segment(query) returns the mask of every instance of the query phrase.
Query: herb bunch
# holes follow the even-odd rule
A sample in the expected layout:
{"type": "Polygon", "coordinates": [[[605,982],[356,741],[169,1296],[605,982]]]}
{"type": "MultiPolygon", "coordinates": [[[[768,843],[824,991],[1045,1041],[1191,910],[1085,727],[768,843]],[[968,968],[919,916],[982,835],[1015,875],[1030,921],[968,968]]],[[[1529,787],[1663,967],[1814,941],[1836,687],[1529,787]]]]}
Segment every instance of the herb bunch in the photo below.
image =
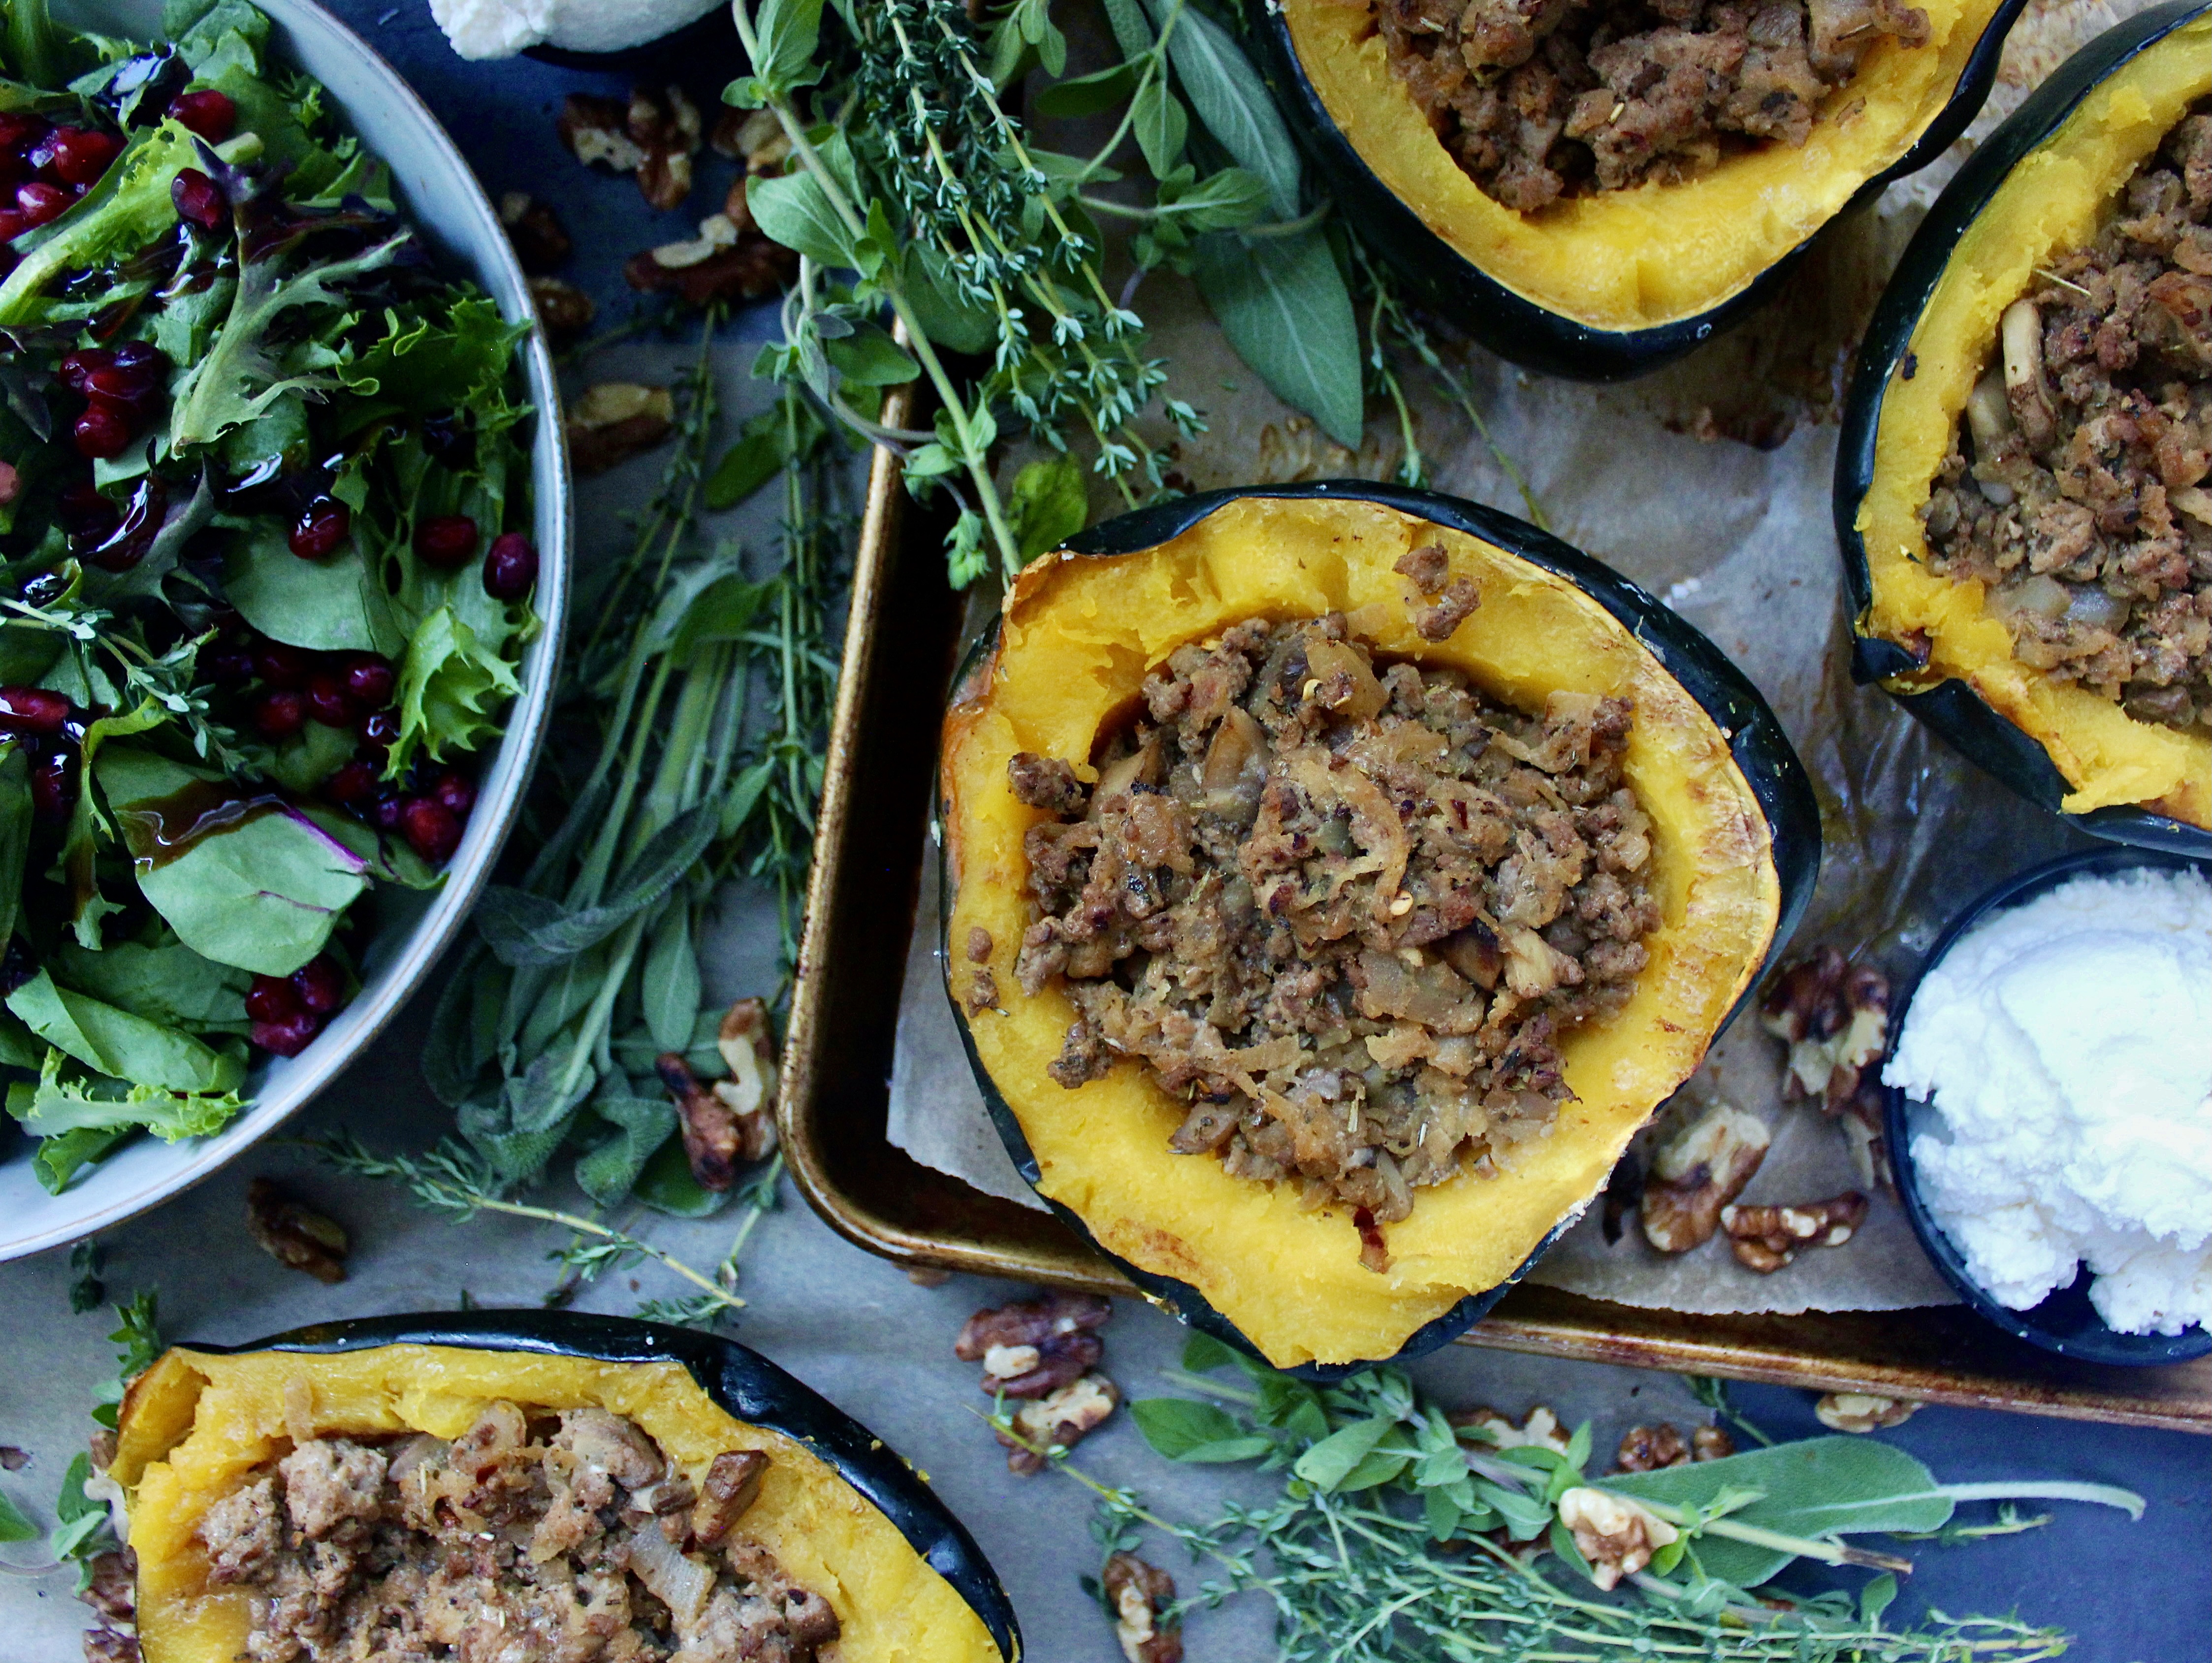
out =
{"type": "Polygon", "coordinates": [[[1273,1605],[1279,1654],[1290,1663],[1466,1663],[1504,1657],[1588,1663],[1627,1656],[1699,1658],[1739,1663],[1940,1663],[1940,1660],[2028,1661],[2058,1655],[2065,1636],[2005,1618],[1933,1617],[1933,1627],[1899,1632],[1881,1622],[1908,1562],[1850,1545],[1845,1537],[1876,1533],[1913,1538],[1948,1530],[1960,1502],[2032,1496],[2104,1503],[2141,1515],[2142,1498],[2107,1486],[2070,1483],[1943,1485],[1908,1454],[1868,1439],[1826,1438],[1645,1473],[1589,1477],[1590,1429],[1579,1428],[1565,1448],[1505,1447],[1480,1426],[1457,1427],[1398,1370],[1379,1369],[1324,1387],[1284,1375],[1199,1335],[1189,1342],[1177,1381],[1203,1396],[1137,1401],[1132,1417],[1155,1451],[1183,1463],[1248,1463],[1285,1474],[1280,1498],[1259,1506],[1227,1503],[1216,1519],[1194,1526],[1158,1516],[1133,1491],[1102,1485],[1067,1465],[1064,1450],[1039,1451],[1097,1495],[1094,1530],[1108,1553],[1134,1549],[1147,1529],[1168,1534],[1218,1569],[1180,1609],[1215,1606],[1238,1593],[1262,1595],[1273,1605]],[[1674,1538],[1609,1595],[1561,1514],[1591,1492],[1626,1502],[1674,1528],[1674,1538]],[[1857,1593],[1778,1593],[1770,1579],[1798,1558],[1885,1568],[1857,1593]],[[1248,1377],[1241,1387],[1207,1377],[1232,1363],[1248,1377]]]}

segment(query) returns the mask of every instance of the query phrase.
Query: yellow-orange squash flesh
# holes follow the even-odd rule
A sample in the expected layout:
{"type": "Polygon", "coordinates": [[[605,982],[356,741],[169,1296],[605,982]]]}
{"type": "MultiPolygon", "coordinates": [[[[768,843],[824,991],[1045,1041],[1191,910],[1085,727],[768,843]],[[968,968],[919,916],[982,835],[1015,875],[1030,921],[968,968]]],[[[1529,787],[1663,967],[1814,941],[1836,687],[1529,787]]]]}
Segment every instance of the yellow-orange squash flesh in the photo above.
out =
{"type": "Polygon", "coordinates": [[[118,1458],[110,1471],[127,1494],[131,1544],[138,1557],[137,1628],[147,1663],[228,1663],[244,1654],[251,1618],[246,1591],[210,1584],[196,1526],[210,1504],[236,1489],[251,1469],[289,1452],[295,1440],[320,1435],[381,1436],[419,1431],[452,1439],[496,1399],[547,1411],[596,1404],[635,1420],[695,1482],[718,1452],[757,1448],[772,1458],[761,1492],[743,1525],[797,1580],[828,1599],[842,1624],[839,1663],[1000,1663],[1000,1654],[977,1616],[909,1545],[890,1520],[801,1443],[731,1417],[678,1363],[623,1363],[509,1351],[397,1344],[333,1355],[268,1351],[219,1356],[173,1349],[133,1385],[122,1415],[118,1458]]]}
{"type": "Polygon", "coordinates": [[[1731,298],[1833,218],[1863,185],[1900,160],[1946,106],[1999,0],[1923,0],[1931,39],[1911,48],[1886,37],[1869,52],[1856,76],[1826,99],[1802,148],[1772,143],[1746,150],[1692,180],[1588,194],[1525,215],[1488,197],[1446,149],[1408,89],[1391,71],[1369,0],[1279,0],[1297,58],[1334,123],[1376,178],[1455,251],[1498,282],[1546,309],[1609,332],[1646,329],[1696,316],[1731,298]]]}
{"type": "Polygon", "coordinates": [[[987,930],[1003,1009],[972,1019],[975,1050],[1039,1161],[1042,1193],[1078,1214],[1103,1247],[1139,1268],[1188,1283],[1278,1366],[1384,1358],[1464,1296],[1506,1281],[1548,1233],[1595,1196],[1638,1125],[1697,1065],[1729,1009],[1755,974],[1778,923],[1779,889],[1765,821],[1717,725],[1626,628],[1573,584],[1478,538],[1375,503],[1247,498],[1229,504],[1159,547],[1121,556],[1047,555],[1027,568],[1007,598],[998,652],[947,718],[943,771],[951,942],[987,930]],[[1663,913],[1634,996],[1617,1018],[1573,1031],[1561,1047],[1575,1101],[1562,1105],[1550,1134],[1518,1148],[1503,1176],[1460,1178],[1417,1192],[1411,1217],[1388,1228],[1392,1268],[1379,1275],[1360,1266],[1358,1239],[1344,1213],[1301,1211],[1297,1185],[1269,1186],[1227,1175],[1217,1161],[1169,1150],[1185,1109],[1133,1061],[1071,1092],[1046,1076],[1075,1012],[1058,983],[1025,998],[1013,971],[1023,931],[1032,920],[1023,835],[1042,815],[1012,795],[1007,760],[1021,750],[1069,760],[1083,775],[1100,726],[1128,708],[1145,677],[1176,648],[1250,617],[1298,618],[1365,608],[1360,627],[1386,656],[1460,670],[1490,695],[1534,712],[1555,689],[1628,696],[1635,701],[1626,774],[1655,829],[1654,892],[1663,913]],[[1408,550],[1435,542],[1480,589],[1481,605],[1446,641],[1424,642],[1406,621],[1410,584],[1390,569],[1408,550]]]}
{"type": "Polygon", "coordinates": [[[2096,693],[2057,681],[2016,659],[2008,628],[1987,614],[1980,581],[1954,582],[1927,569],[1928,544],[1920,517],[1970,391],[1990,359],[2002,311],[2030,286],[2034,269],[2094,239],[2108,203],[2195,101],[2212,94],[2212,17],[2198,17],[2124,64],[2089,94],[2051,137],[2017,164],[1959,241],[1911,339],[1913,378],[1893,377],[1882,397],[1872,483],[1856,514],[1873,585],[1868,633],[1902,643],[1924,636],[1931,647],[1925,671],[1892,684],[1905,693],[1951,678],[1967,684],[1999,713],[2041,743],[2071,788],[2063,804],[2070,813],[2134,804],[2199,825],[2212,826],[2212,739],[2137,719],[2096,693]]]}

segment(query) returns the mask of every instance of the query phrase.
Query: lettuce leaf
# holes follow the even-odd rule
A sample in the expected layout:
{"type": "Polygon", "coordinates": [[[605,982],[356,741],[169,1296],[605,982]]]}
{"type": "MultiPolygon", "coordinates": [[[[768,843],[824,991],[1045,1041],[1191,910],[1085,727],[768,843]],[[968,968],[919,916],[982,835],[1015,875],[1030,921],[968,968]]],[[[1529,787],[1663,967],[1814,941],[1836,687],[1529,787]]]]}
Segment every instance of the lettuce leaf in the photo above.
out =
{"type": "MultiPolygon", "coordinates": [[[[198,1094],[108,1079],[64,1077],[67,1059],[58,1047],[47,1050],[37,1083],[18,1082],[9,1087],[6,1108],[27,1132],[40,1139],[33,1168],[48,1193],[58,1193],[83,1165],[100,1159],[133,1130],[144,1129],[168,1142],[216,1134],[246,1106],[235,1089],[198,1094]]],[[[242,1078],[242,1056],[237,1059],[242,1078]]]]}

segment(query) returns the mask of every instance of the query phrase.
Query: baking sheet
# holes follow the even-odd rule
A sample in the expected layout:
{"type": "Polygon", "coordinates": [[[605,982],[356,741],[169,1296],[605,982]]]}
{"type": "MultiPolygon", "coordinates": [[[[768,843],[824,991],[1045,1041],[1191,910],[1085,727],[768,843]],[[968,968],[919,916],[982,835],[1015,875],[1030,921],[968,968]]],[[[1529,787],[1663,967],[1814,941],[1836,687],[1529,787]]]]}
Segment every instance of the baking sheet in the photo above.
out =
{"type": "MultiPolygon", "coordinates": [[[[1879,693],[1850,686],[1844,667],[1848,633],[1829,498],[1850,349],[1912,230],[1960,159],[2074,47],[2142,6],[2123,0],[2032,0],[2008,44],[1997,88],[1969,134],[1938,162],[1829,230],[1772,307],[1744,327],[1656,375],[1622,387],[1593,387],[1535,377],[1474,349],[1459,366],[1490,431],[1486,439],[1415,369],[1405,373],[1418,444],[1435,488],[1547,522],[1555,532],[1642,584],[1720,645],[1766,695],[1816,780],[1826,846],[1821,883],[1791,950],[1830,944],[1905,980],[1947,918],[2001,877],[2085,841],[1968,768],[1879,693]]],[[[1595,1210],[1531,1273],[1534,1281],[1621,1303],[1700,1313],[1884,1310],[1954,1302],[1891,1198],[1876,1194],[1866,1224],[1845,1247],[1812,1251],[1772,1277],[1744,1270],[1718,1239],[1679,1258],[1656,1253],[1632,1228],[1608,1246],[1595,1210]]],[[[1233,355],[1188,283],[1154,273],[1139,292],[1157,354],[1175,367],[1170,390],[1205,410],[1209,431],[1174,448],[1178,482],[1192,489],[1397,472],[1403,452],[1394,423],[1372,418],[1361,451],[1347,451],[1271,396],[1233,355]]],[[[898,1023],[887,1125],[894,1145],[986,1193],[1035,1206],[991,1128],[954,1028],[936,955],[936,856],[929,853],[898,1023]]],[[[1775,1140],[1745,1202],[1809,1202],[1855,1186],[1840,1134],[1809,1107],[1781,1102],[1781,1046],[1746,1019],[1728,1032],[1682,1094],[1689,1107],[1722,1099],[1768,1120],[1775,1140]]]]}

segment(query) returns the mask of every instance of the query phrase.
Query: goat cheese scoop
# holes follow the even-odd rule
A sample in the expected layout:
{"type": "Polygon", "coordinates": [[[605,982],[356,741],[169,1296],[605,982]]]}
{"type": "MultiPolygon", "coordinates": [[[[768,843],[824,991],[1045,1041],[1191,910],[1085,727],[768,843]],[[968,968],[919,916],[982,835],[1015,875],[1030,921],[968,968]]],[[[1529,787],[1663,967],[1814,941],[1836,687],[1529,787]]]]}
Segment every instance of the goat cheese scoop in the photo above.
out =
{"type": "Polygon", "coordinates": [[[540,44],[584,52],[616,52],[657,39],[712,11],[718,0],[430,0],[433,16],[460,56],[472,59],[506,58],[540,44]]]}
{"type": "Polygon", "coordinates": [[[2008,1308],[2029,1309],[2089,1266],[2092,1305],[2115,1332],[2172,1335],[2212,1320],[2212,884],[2195,871],[2144,870],[2078,878],[1976,925],[1928,972],[1913,997],[1884,1081],[1933,1106],[1937,1125],[1913,1138],[1910,1152],[1929,1213],[1961,1253],[1972,1278],[2008,1308]]]}

